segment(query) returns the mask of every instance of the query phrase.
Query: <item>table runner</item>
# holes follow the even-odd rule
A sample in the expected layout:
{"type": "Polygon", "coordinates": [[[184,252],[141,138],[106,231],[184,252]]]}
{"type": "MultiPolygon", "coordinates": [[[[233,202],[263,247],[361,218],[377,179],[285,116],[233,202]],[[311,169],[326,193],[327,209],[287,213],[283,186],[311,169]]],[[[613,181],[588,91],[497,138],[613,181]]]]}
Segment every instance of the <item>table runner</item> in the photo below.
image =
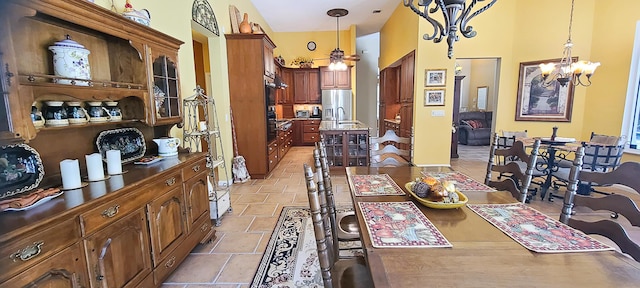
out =
{"type": "Polygon", "coordinates": [[[453,247],[450,243],[415,205],[413,202],[408,201],[406,202],[358,202],[359,208],[364,218],[366,226],[371,238],[373,247],[380,248],[392,248],[401,247],[420,248],[453,247]]]}
{"type": "Polygon", "coordinates": [[[441,181],[449,181],[454,182],[457,189],[462,192],[470,192],[474,191],[481,192],[493,192],[497,190],[488,186],[462,173],[457,171],[447,172],[430,172],[422,171],[421,173],[425,176],[430,176],[435,178],[441,181]]]}
{"type": "Polygon", "coordinates": [[[375,175],[350,175],[353,184],[354,194],[357,196],[369,196],[392,195],[405,195],[405,193],[393,180],[388,174],[379,174],[375,175]]]}
{"type": "Polygon", "coordinates": [[[575,252],[582,252],[612,250],[614,249],[596,240],[581,232],[545,215],[538,211],[521,203],[514,203],[510,204],[468,204],[467,207],[492,224],[524,247],[535,252],[546,253],[575,252]]]}

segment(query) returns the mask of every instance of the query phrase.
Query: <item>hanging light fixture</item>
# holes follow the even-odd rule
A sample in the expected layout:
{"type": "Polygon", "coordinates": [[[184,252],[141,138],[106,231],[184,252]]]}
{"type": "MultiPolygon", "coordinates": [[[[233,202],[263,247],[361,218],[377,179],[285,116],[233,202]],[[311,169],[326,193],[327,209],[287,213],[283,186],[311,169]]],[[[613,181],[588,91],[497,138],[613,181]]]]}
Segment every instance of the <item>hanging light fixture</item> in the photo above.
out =
{"type": "Polygon", "coordinates": [[[458,29],[465,38],[473,38],[477,33],[472,26],[468,26],[468,22],[474,17],[490,8],[497,0],[492,0],[488,4],[472,13],[471,12],[477,2],[483,2],[486,0],[469,0],[471,3],[467,6],[467,0],[418,0],[417,6],[425,7],[421,9],[413,4],[414,0],[403,0],[404,6],[408,7],[414,12],[428,21],[434,27],[434,32],[432,35],[426,34],[422,37],[426,40],[431,40],[435,43],[441,42],[443,37],[447,37],[448,49],[448,58],[452,59],[453,53],[453,43],[459,40],[457,33],[458,29]],[[435,19],[431,18],[429,14],[434,14],[439,10],[441,10],[444,18],[444,26],[435,19]],[[429,9],[429,5],[434,2],[434,7],[429,9]]]}
{"type": "Polygon", "coordinates": [[[339,33],[340,33],[339,26],[339,18],[348,15],[348,10],[340,8],[335,8],[337,9],[332,9],[326,12],[328,15],[336,18],[337,27],[336,31],[337,43],[337,48],[333,50],[330,54],[330,61],[329,70],[340,70],[344,71],[348,68],[344,61],[345,56],[344,51],[339,48],[339,38],[340,40],[339,33]]]}
{"type": "Polygon", "coordinates": [[[572,49],[573,45],[571,35],[574,6],[574,0],[572,0],[571,7],[568,38],[564,46],[563,55],[557,67],[555,63],[544,63],[539,65],[542,72],[543,81],[542,86],[547,87],[556,80],[564,87],[570,82],[574,85],[590,86],[591,84],[590,78],[600,64],[599,62],[581,61],[574,62],[572,55],[572,49]],[[581,78],[582,74],[586,76],[586,82],[583,82],[581,78]],[[554,72],[556,73],[550,77],[549,77],[554,72]]]}

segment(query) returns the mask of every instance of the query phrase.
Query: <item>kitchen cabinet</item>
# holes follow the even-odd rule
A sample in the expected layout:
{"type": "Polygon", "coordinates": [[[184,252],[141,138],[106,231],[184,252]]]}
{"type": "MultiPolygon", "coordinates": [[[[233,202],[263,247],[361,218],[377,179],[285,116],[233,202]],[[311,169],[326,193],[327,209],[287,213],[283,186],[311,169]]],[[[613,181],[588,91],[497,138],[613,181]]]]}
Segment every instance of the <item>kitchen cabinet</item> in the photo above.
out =
{"type": "Polygon", "coordinates": [[[315,145],[315,142],[318,142],[320,138],[319,128],[321,120],[303,120],[302,123],[302,130],[303,134],[302,139],[302,145],[315,145]]]}
{"type": "MultiPolygon", "coordinates": [[[[413,134],[413,103],[403,103],[400,109],[400,113],[401,118],[399,126],[400,131],[399,136],[401,137],[412,138],[413,134]]],[[[411,150],[411,144],[398,144],[401,146],[398,148],[405,150],[411,150]]],[[[405,160],[410,160],[409,158],[405,160]]]]}
{"type": "Polygon", "coordinates": [[[294,100],[295,104],[321,104],[321,93],[319,79],[319,72],[318,68],[310,68],[308,69],[295,69],[293,72],[294,94],[294,100]]]}
{"type": "Polygon", "coordinates": [[[320,69],[321,85],[321,89],[351,89],[351,66],[347,66],[347,69],[343,71],[341,70],[331,70],[326,66],[321,66],[320,69]]]}
{"type": "Polygon", "coordinates": [[[329,131],[321,131],[326,149],[327,159],[329,166],[342,168],[350,166],[369,166],[369,130],[331,130],[329,131]]]}
{"type": "Polygon", "coordinates": [[[293,69],[284,67],[282,69],[282,81],[289,86],[283,89],[282,88],[283,94],[281,104],[287,105],[288,104],[294,104],[293,94],[294,96],[293,87],[293,69]]]}
{"type": "Polygon", "coordinates": [[[303,138],[304,134],[303,127],[304,120],[293,120],[293,124],[291,129],[293,132],[292,138],[293,140],[293,146],[302,146],[303,144],[303,138]]]}
{"type": "Polygon", "coordinates": [[[0,264],[3,268],[0,278],[0,287],[22,287],[30,283],[40,283],[44,287],[158,287],[179,265],[196,245],[212,239],[215,235],[209,216],[208,191],[206,185],[207,169],[196,169],[206,162],[205,153],[194,153],[179,156],[148,166],[130,164],[123,167],[127,172],[125,176],[115,175],[101,185],[92,185],[72,191],[67,191],[61,196],[43,204],[45,209],[28,210],[18,213],[0,213],[0,264]],[[122,188],[113,188],[111,179],[118,178],[122,188]],[[78,203],[70,205],[71,200],[78,203]]]}
{"type": "MultiPolygon", "coordinates": [[[[267,121],[267,102],[265,92],[265,79],[264,70],[266,59],[264,55],[266,47],[276,47],[267,34],[226,34],[230,105],[232,109],[237,138],[238,153],[244,156],[249,174],[254,178],[263,178],[268,176],[272,170],[269,156],[267,139],[268,125],[274,125],[272,121],[267,121]]],[[[269,65],[274,64],[274,59],[270,58],[269,65]]]]}
{"type": "Polygon", "coordinates": [[[264,69],[264,76],[265,76],[271,79],[274,79],[276,72],[274,59],[273,54],[273,50],[276,46],[270,41],[264,41],[263,44],[264,69]]]}
{"type": "Polygon", "coordinates": [[[152,126],[173,125],[181,122],[181,109],[179,100],[178,49],[183,42],[146,26],[134,23],[118,14],[87,1],[79,0],[58,1],[54,0],[3,1],[0,34],[0,52],[2,56],[3,78],[2,83],[5,102],[0,104],[0,109],[7,118],[0,119],[1,138],[13,137],[28,141],[34,139],[39,132],[45,130],[73,129],[88,126],[104,126],[104,123],[89,123],[72,126],[35,128],[30,118],[32,102],[40,106],[42,102],[51,100],[62,101],[117,101],[123,114],[120,123],[141,122],[152,126]],[[52,53],[46,48],[68,36],[90,51],[88,58],[91,78],[89,82],[53,75],[52,53]]]}
{"type": "Polygon", "coordinates": [[[398,102],[404,103],[413,102],[414,96],[414,80],[415,58],[415,52],[413,51],[406,55],[402,58],[400,76],[400,101],[398,102]]]}

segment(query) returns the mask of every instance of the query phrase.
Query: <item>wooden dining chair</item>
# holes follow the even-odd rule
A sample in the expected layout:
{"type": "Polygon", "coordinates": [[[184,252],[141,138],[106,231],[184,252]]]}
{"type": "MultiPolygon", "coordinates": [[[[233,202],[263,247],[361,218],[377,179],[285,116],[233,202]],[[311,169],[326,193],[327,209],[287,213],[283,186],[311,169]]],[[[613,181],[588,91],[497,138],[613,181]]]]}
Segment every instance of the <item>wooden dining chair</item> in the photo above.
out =
{"type": "Polygon", "coordinates": [[[369,153],[370,155],[370,166],[375,167],[385,167],[390,166],[394,167],[401,166],[410,166],[411,162],[406,159],[411,159],[411,138],[397,136],[393,130],[387,130],[382,137],[370,137],[369,143],[370,147],[369,153]]]}
{"type": "Polygon", "coordinates": [[[318,192],[318,186],[323,185],[321,180],[317,185],[314,180],[314,173],[310,166],[304,164],[305,179],[308,193],[311,216],[313,222],[314,232],[324,287],[328,288],[349,287],[374,287],[372,281],[370,272],[363,257],[355,257],[347,259],[339,259],[332,250],[332,245],[326,236],[328,234],[325,230],[326,224],[324,223],[321,208],[322,200],[318,192]]]}
{"type": "Polygon", "coordinates": [[[625,227],[620,224],[619,215],[623,215],[631,225],[635,227],[640,227],[640,210],[634,200],[622,194],[614,194],[598,197],[577,194],[578,183],[582,181],[608,185],[619,184],[630,188],[640,194],[640,162],[625,162],[613,171],[603,173],[582,170],[585,147],[579,147],[570,172],[570,179],[564,198],[560,221],[570,226],[589,234],[597,234],[608,238],[614,242],[622,252],[627,254],[640,263],[640,245],[630,237],[625,227]],[[576,207],[586,207],[594,211],[601,210],[612,212],[611,217],[602,219],[594,222],[576,219],[581,213],[576,213],[576,207]]]}
{"type": "Polygon", "coordinates": [[[515,141],[511,147],[503,148],[498,147],[498,136],[496,132],[490,149],[490,153],[485,180],[485,184],[499,190],[506,190],[511,192],[513,196],[521,202],[527,202],[531,199],[528,195],[529,188],[532,181],[534,171],[540,145],[540,140],[536,139],[531,149],[531,153],[528,154],[522,141],[515,141]],[[511,159],[517,159],[526,164],[526,169],[523,171],[516,161],[505,161],[504,158],[511,159]],[[501,175],[509,175],[506,177],[502,177],[496,180],[492,179],[492,172],[497,172],[501,175]]]}
{"type": "Polygon", "coordinates": [[[333,231],[335,248],[334,253],[339,256],[339,241],[351,241],[358,240],[360,237],[358,223],[353,210],[339,212],[335,204],[335,198],[333,192],[333,188],[331,180],[330,171],[326,155],[326,151],[323,142],[316,142],[316,149],[314,149],[314,160],[318,181],[322,181],[324,185],[324,192],[327,205],[327,211],[330,222],[330,229],[333,231]]]}

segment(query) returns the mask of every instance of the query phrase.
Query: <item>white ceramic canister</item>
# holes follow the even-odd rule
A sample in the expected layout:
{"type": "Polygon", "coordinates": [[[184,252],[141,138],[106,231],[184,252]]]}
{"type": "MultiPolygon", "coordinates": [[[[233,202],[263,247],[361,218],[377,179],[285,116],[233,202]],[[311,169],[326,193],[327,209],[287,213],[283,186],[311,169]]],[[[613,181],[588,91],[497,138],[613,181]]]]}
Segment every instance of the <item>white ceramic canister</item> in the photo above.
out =
{"type": "MultiPolygon", "coordinates": [[[[89,60],[88,55],[91,53],[84,46],[72,40],[70,36],[66,34],[66,39],[59,41],[48,47],[49,50],[53,52],[53,63],[55,75],[61,77],[91,80],[89,60]]],[[[74,84],[80,86],[90,86],[88,81],[71,80],[69,79],[59,79],[57,83],[69,85],[73,85],[74,84]]]]}

